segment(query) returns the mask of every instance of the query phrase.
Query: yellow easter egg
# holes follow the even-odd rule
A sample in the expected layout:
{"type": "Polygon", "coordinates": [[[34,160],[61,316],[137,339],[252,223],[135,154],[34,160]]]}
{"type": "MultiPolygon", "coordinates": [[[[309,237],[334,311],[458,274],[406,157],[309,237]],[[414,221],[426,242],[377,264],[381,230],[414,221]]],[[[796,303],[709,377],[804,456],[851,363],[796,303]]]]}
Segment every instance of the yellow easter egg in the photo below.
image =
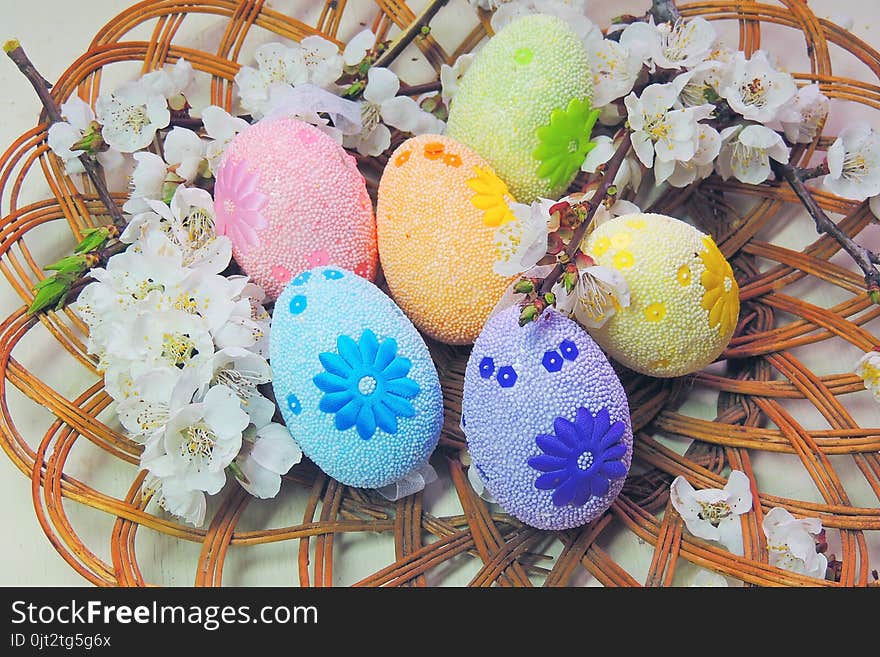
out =
{"type": "Polygon", "coordinates": [[[698,371],[716,359],[728,344],[737,324],[739,313],[739,290],[731,267],[711,237],[680,220],[659,214],[631,214],[615,218],[602,224],[590,235],[586,250],[600,265],[618,270],[629,284],[631,303],[614,314],[601,328],[590,330],[593,337],[611,357],[633,370],[655,377],[674,377],[698,371]]]}
{"type": "Polygon", "coordinates": [[[422,332],[440,341],[451,344],[472,344],[511,279],[494,274],[495,244],[494,233],[499,225],[514,219],[505,201],[513,199],[507,187],[495,174],[487,162],[472,151],[449,137],[434,135],[423,135],[406,140],[390,157],[380,182],[377,211],[377,235],[380,260],[390,292],[399,306],[422,332]]]}

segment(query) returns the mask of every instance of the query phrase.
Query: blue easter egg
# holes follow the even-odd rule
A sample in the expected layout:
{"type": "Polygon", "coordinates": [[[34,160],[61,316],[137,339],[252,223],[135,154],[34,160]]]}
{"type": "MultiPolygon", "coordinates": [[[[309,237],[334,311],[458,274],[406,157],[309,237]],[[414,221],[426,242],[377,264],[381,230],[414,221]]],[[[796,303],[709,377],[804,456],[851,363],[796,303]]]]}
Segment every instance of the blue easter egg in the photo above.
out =
{"type": "Polygon", "coordinates": [[[318,267],[293,278],[276,302],[271,327],[270,350],[274,392],[288,429],[305,454],[328,475],[349,486],[377,488],[390,484],[427,461],[437,444],[443,422],[443,402],[438,376],[425,342],[398,306],[372,283],[348,271],[332,267],[318,267]]]}
{"type": "Polygon", "coordinates": [[[523,522],[537,528],[558,530],[580,526],[600,516],[619,494],[631,464],[633,435],[627,399],[623,388],[608,359],[586,331],[554,309],[545,311],[538,320],[520,328],[518,321],[520,310],[516,305],[491,318],[476,341],[466,368],[462,406],[464,429],[473,464],[487,488],[503,508],[523,522]]]}

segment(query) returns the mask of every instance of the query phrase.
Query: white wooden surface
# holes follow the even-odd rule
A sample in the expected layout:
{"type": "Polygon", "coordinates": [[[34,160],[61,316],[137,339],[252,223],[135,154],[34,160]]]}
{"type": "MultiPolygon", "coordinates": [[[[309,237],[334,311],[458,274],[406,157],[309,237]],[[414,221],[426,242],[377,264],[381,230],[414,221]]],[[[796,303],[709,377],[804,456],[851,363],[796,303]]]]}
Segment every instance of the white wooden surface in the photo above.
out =
{"type": "MultiPolygon", "coordinates": [[[[91,0],[74,4],[67,0],[1,1],[0,39],[18,37],[46,79],[53,80],[82,52],[100,27],[131,3],[127,0],[91,0]]],[[[4,456],[0,456],[0,494],[4,532],[0,541],[0,585],[88,585],[59,556],[38,525],[31,502],[30,483],[4,456]]],[[[226,584],[295,584],[297,543],[283,543],[231,551],[223,579],[226,584]]],[[[191,585],[199,547],[140,532],[136,544],[140,563],[148,580],[173,585],[191,585]]],[[[0,63],[0,149],[5,149],[17,136],[34,125],[40,107],[27,82],[5,58],[0,63]]],[[[337,561],[335,581],[346,584],[390,562],[394,548],[389,538],[370,534],[337,541],[336,548],[347,556],[337,561]]],[[[758,455],[754,462],[762,491],[820,501],[813,485],[801,474],[802,468],[791,457],[758,455]]],[[[132,477],[133,468],[117,464],[94,448],[76,445],[69,470],[109,494],[123,495],[132,477]]],[[[36,335],[19,346],[16,356],[29,367],[47,374],[48,381],[65,395],[77,395],[91,382],[75,370],[52,368],[54,355],[50,339],[36,335]]],[[[880,4],[861,0],[809,0],[817,15],[837,20],[847,15],[854,19],[853,33],[880,48],[880,4]]],[[[303,496],[285,495],[277,501],[251,503],[240,526],[245,530],[301,522],[303,496]]],[[[111,518],[71,502],[64,506],[78,532],[94,552],[108,562],[111,518]]],[[[825,346],[800,349],[797,355],[821,374],[848,370],[860,353],[837,340],[832,350],[825,346]]],[[[634,577],[643,578],[650,561],[650,551],[630,535],[603,536],[603,546],[624,562],[634,577]]],[[[762,237],[787,245],[802,245],[816,238],[809,222],[795,209],[788,211],[762,237]]],[[[803,40],[789,31],[767,27],[765,45],[793,70],[805,70],[803,40]]],[[[18,427],[34,445],[43,436],[48,413],[13,393],[9,396],[18,427]]],[[[592,0],[590,14],[599,25],[607,25],[611,15],[644,10],[649,0],[592,0]]],[[[195,33],[184,30],[176,39],[188,45],[209,48],[221,35],[220,22],[205,19],[195,33]]],[[[866,392],[847,398],[847,404],[864,426],[880,426],[880,411],[866,392]]],[[[435,33],[439,38],[463,27],[464,0],[456,0],[438,16],[435,33]]],[[[447,480],[432,486],[426,504],[437,514],[459,512],[447,480]]],[[[878,505],[854,468],[844,468],[844,481],[855,504],[878,505]]],[[[858,116],[880,124],[872,113],[850,106],[835,106],[830,123],[832,131],[858,116]]],[[[711,420],[713,413],[712,395],[693,395],[683,410],[711,420]]],[[[835,72],[873,81],[862,65],[835,53],[835,72]]],[[[805,403],[790,406],[807,428],[826,428],[822,419],[805,403]]],[[[268,4],[292,12],[314,12],[318,0],[280,0],[268,4]]],[[[20,304],[5,281],[0,281],[0,317],[5,317],[20,304]]],[[[823,307],[837,300],[833,291],[803,286],[798,291],[823,307]]],[[[63,248],[47,229],[44,244],[35,251],[47,262],[63,248]]],[[[24,191],[27,201],[49,197],[46,183],[32,179],[24,191]]],[[[441,574],[444,582],[465,583],[476,570],[469,566],[441,574]]],[[[410,69],[399,71],[412,82],[422,81],[426,70],[417,63],[403,62],[410,69]]],[[[880,249],[880,234],[873,227],[863,236],[867,244],[880,249]]],[[[880,565],[880,545],[872,536],[872,566],[880,565]]],[[[366,12],[372,1],[349,0],[349,4],[366,12]]],[[[345,39],[359,27],[350,23],[340,34],[345,39]]],[[[134,73],[121,68],[113,74],[121,78],[134,73]]],[[[682,451],[686,444],[672,440],[667,443],[682,451]]],[[[410,5],[418,9],[423,1],[413,0],[410,5]]],[[[733,22],[723,26],[732,35],[733,22]]],[[[845,257],[835,260],[848,267],[845,257]]],[[[583,585],[596,584],[585,577],[583,585]]],[[[867,327],[877,333],[880,326],[867,327]]]]}

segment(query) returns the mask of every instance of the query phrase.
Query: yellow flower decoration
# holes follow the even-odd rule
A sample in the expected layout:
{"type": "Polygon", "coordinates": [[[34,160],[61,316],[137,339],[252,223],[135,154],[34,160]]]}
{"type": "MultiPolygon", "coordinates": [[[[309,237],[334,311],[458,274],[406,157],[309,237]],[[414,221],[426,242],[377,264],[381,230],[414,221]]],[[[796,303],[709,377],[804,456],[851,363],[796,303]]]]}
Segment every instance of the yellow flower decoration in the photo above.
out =
{"type": "Polygon", "coordinates": [[[701,283],[705,290],[701,304],[702,308],[709,311],[709,322],[711,327],[718,328],[722,336],[731,334],[737,323],[739,312],[739,290],[731,267],[710,236],[705,236],[702,241],[705,248],[699,255],[705,268],[701,278],[701,283]]]}
{"type": "Polygon", "coordinates": [[[491,227],[498,227],[515,219],[508,203],[514,200],[506,184],[488,167],[474,167],[476,176],[468,180],[467,184],[475,193],[471,200],[472,204],[478,209],[484,211],[483,218],[484,225],[491,227]]]}

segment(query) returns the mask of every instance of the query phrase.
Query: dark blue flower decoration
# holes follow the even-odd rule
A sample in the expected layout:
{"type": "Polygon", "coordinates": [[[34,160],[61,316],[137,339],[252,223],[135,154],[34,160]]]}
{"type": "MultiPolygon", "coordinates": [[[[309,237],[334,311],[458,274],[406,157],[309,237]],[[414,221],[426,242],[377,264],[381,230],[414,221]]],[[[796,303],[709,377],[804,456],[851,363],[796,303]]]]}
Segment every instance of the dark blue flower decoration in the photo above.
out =
{"type": "Polygon", "coordinates": [[[327,352],[318,355],[325,371],[312,378],[315,385],[325,393],[318,404],[321,411],[335,414],[335,426],[340,432],[356,426],[359,436],[367,441],[374,435],[377,427],[390,434],[395,434],[398,429],[398,418],[415,416],[415,409],[409,400],[417,396],[421,389],[417,382],[407,377],[412,365],[409,359],[397,355],[397,341],[386,337],[381,343],[370,329],[363,331],[358,343],[345,334],[337,338],[337,353],[327,352]]]}
{"type": "Polygon", "coordinates": [[[300,314],[304,312],[307,306],[307,298],[303,295],[296,295],[291,298],[290,302],[289,307],[291,314],[296,315],[300,314]]]}
{"type": "Polygon", "coordinates": [[[557,372],[562,369],[563,359],[561,355],[556,351],[546,351],[543,357],[542,362],[543,367],[550,373],[557,372]]]}
{"type": "Polygon", "coordinates": [[[504,366],[498,369],[497,378],[499,385],[503,388],[508,388],[513,387],[518,377],[517,374],[512,366],[504,366]]]}
{"type": "Polygon", "coordinates": [[[575,343],[571,340],[566,339],[560,343],[559,347],[562,355],[566,360],[573,361],[578,357],[579,351],[575,343]]]}
{"type": "Polygon", "coordinates": [[[622,460],[628,448],[623,441],[625,426],[621,420],[611,423],[607,409],[601,409],[594,418],[586,408],[579,408],[574,423],[559,416],[554,422],[554,434],[544,434],[536,436],[536,444],[545,453],[528,459],[529,466],[543,473],[535,481],[535,487],[540,490],[553,490],[552,501],[555,506],[582,506],[593,497],[600,497],[608,493],[610,482],[625,477],[628,469],[622,460]]]}
{"type": "Polygon", "coordinates": [[[494,373],[495,368],[494,361],[491,357],[484,357],[480,362],[479,367],[479,371],[482,378],[486,379],[490,378],[494,373]]]}

